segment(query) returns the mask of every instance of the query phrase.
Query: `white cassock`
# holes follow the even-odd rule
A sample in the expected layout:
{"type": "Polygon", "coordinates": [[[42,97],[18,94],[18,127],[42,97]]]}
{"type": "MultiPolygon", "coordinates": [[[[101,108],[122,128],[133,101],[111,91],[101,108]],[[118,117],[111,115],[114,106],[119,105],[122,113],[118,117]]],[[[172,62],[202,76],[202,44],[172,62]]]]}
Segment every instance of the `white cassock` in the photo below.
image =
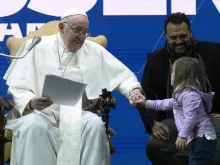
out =
{"type": "MultiPolygon", "coordinates": [[[[90,112],[86,112],[82,111],[82,100],[80,100],[76,106],[65,106],[53,105],[41,111],[35,110],[30,114],[17,119],[9,120],[6,127],[12,130],[14,135],[13,140],[11,160],[11,165],[102,165],[110,165],[109,154],[109,145],[107,137],[105,133],[105,127],[100,117],[90,112]],[[57,121],[59,121],[59,128],[57,128],[57,121]]],[[[141,87],[135,75],[124,65],[106,50],[101,46],[91,41],[86,40],[82,48],[73,54],[67,51],[59,34],[55,35],[43,37],[40,43],[22,60],[14,60],[10,66],[4,77],[9,87],[9,91],[13,96],[16,105],[16,109],[22,114],[29,101],[36,96],[40,97],[42,91],[44,79],[46,74],[55,74],[69,79],[87,84],[86,90],[86,94],[89,99],[93,99],[98,98],[104,87],[109,91],[117,90],[124,95],[128,97],[130,91],[136,87],[141,87]]],[[[32,40],[28,40],[21,49],[28,46],[32,40]]]]}

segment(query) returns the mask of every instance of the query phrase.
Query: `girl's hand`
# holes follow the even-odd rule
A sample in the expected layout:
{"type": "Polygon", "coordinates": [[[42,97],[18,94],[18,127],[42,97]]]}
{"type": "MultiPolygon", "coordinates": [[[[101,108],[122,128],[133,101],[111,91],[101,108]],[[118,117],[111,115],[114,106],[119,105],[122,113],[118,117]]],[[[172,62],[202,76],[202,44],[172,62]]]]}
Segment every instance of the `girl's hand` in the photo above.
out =
{"type": "Polygon", "coordinates": [[[146,100],[141,98],[139,100],[135,102],[136,106],[142,108],[146,108],[146,100]]]}
{"type": "Polygon", "coordinates": [[[175,144],[176,144],[176,149],[178,150],[182,150],[182,151],[186,149],[187,147],[187,142],[186,138],[180,137],[178,137],[175,144]]]}

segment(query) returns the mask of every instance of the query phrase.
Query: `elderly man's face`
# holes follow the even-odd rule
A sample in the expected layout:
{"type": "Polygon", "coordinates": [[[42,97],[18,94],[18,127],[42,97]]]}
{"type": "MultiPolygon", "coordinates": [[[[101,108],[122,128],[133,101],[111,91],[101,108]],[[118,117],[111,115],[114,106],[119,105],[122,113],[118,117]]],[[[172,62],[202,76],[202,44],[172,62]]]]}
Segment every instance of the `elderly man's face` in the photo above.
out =
{"type": "Polygon", "coordinates": [[[174,54],[179,55],[185,55],[190,49],[192,45],[192,31],[184,21],[182,24],[175,24],[169,23],[167,26],[166,30],[167,30],[165,35],[166,35],[168,46],[169,48],[174,54]]]}
{"type": "Polygon", "coordinates": [[[59,26],[61,35],[65,45],[69,51],[74,52],[78,51],[82,46],[87,36],[89,25],[88,17],[81,15],[75,15],[69,17],[66,22],[60,24],[59,26]]]}

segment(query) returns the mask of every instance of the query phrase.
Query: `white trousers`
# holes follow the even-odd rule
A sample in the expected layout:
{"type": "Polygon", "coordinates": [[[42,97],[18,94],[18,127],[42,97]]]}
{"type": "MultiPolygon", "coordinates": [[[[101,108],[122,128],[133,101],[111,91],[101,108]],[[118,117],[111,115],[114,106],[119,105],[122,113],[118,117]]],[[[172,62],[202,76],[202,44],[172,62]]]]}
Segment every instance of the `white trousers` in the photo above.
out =
{"type": "MultiPolygon", "coordinates": [[[[57,155],[59,148],[59,130],[56,126],[57,124],[53,113],[42,113],[38,111],[35,111],[30,114],[22,117],[18,119],[8,121],[6,128],[12,130],[14,136],[13,137],[11,157],[10,165],[57,165],[57,155]]],[[[82,112],[82,138],[80,150],[80,165],[110,165],[109,145],[107,137],[105,131],[105,127],[100,117],[90,112],[82,112]]],[[[72,165],[69,163],[65,165],[72,165]]]]}

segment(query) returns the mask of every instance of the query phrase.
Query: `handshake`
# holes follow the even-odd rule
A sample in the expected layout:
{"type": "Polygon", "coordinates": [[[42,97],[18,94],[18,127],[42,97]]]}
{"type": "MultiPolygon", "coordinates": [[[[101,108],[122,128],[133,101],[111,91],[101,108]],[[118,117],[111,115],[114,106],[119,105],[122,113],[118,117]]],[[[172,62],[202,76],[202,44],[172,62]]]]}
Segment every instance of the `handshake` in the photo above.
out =
{"type": "Polygon", "coordinates": [[[140,88],[136,88],[132,90],[128,98],[129,100],[130,105],[131,105],[136,108],[146,108],[146,99],[144,95],[143,94],[142,90],[140,88]]]}

